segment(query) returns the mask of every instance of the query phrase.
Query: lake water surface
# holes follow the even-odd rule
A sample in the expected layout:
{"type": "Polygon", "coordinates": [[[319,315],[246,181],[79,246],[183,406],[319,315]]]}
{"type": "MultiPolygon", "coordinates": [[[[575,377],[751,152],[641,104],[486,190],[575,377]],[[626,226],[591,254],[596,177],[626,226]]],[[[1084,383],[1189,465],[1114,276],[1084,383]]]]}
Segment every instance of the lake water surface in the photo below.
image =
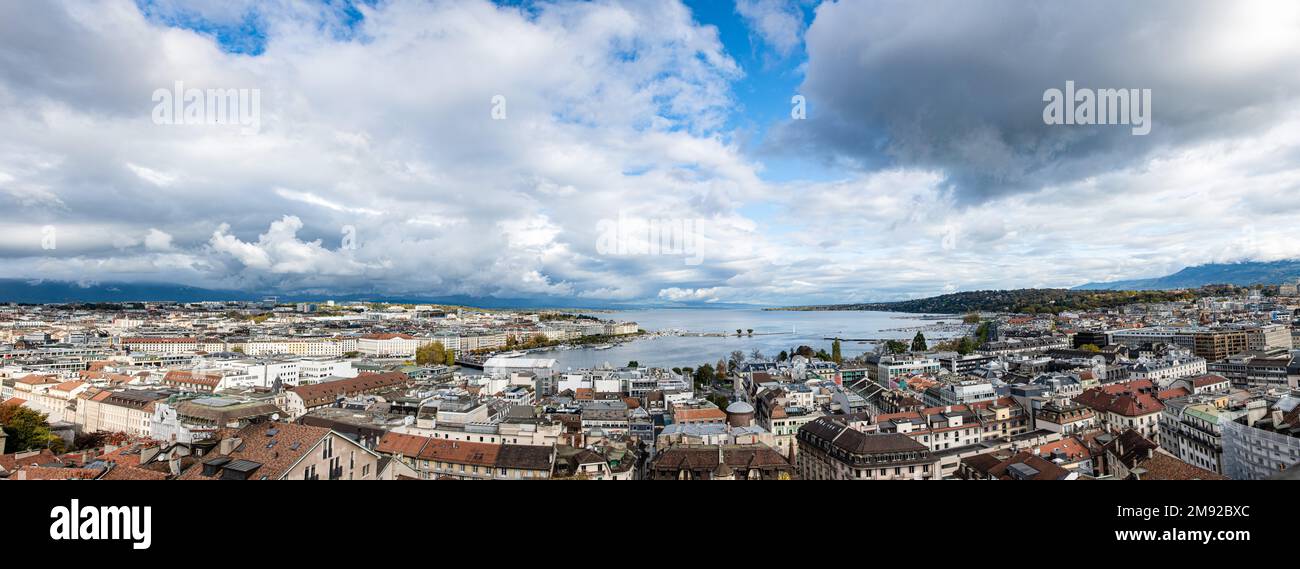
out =
{"type": "MultiPolygon", "coordinates": [[[[792,351],[802,344],[831,351],[831,337],[911,340],[919,327],[938,323],[936,319],[921,319],[923,315],[864,311],[766,311],[759,309],[651,309],[596,314],[599,318],[636,321],[646,331],[681,330],[698,333],[731,333],[729,337],[668,336],[646,337],[604,350],[589,348],[532,352],[529,357],[556,358],[556,370],[575,369],[607,364],[617,367],[635,361],[646,367],[695,367],[704,363],[714,364],[735,350],[742,350],[747,356],[754,348],[773,358],[782,350],[792,351]],[[737,328],[744,330],[753,329],[754,336],[735,337],[737,328]]],[[[844,340],[841,351],[846,358],[873,350],[873,344],[844,340]]],[[[925,336],[932,341],[953,334],[927,331],[925,336]]],[[[961,315],[940,318],[947,323],[960,323],[961,315]]]]}

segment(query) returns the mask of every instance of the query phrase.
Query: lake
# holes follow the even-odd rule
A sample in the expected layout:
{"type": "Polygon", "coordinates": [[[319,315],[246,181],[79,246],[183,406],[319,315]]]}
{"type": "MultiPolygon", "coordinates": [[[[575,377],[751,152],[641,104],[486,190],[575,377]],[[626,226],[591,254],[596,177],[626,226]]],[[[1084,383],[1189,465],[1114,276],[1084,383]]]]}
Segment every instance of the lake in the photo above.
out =
{"type": "MultiPolygon", "coordinates": [[[[926,315],[862,311],[766,311],[759,309],[651,309],[592,314],[603,319],[636,321],[646,331],[681,330],[698,333],[730,333],[729,337],[707,336],[656,336],[640,338],[609,349],[580,348],[531,352],[530,357],[556,358],[556,370],[576,369],[606,364],[617,367],[636,360],[642,367],[695,367],[704,363],[715,364],[735,350],[742,350],[748,356],[754,348],[771,358],[783,350],[791,352],[800,345],[808,345],[816,349],[831,350],[831,337],[911,340],[919,327],[936,324],[939,319],[949,324],[961,322],[961,315],[926,315]],[[754,336],[735,337],[737,328],[744,330],[753,329],[754,336]]],[[[874,345],[866,342],[842,341],[842,354],[847,358],[871,351],[874,345]]],[[[931,341],[955,335],[953,331],[927,331],[925,336],[931,341]]]]}

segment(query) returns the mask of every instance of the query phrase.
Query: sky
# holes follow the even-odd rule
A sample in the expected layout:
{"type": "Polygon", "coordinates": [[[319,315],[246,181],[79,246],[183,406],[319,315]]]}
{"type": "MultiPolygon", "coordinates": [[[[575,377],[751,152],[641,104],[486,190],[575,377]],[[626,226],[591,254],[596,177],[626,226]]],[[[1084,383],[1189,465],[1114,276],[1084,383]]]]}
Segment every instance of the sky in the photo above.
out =
{"type": "Polygon", "coordinates": [[[1292,2],[817,1],[795,0],[522,1],[52,0],[0,4],[0,278],[98,283],[147,281],[269,293],[558,298],[632,304],[679,303],[809,304],[893,300],[991,288],[1066,287],[1097,281],[1159,276],[1202,263],[1300,257],[1300,4],[1292,2]],[[1151,131],[1137,136],[1127,124],[1046,124],[1045,92],[1078,88],[1150,90],[1151,131]],[[244,94],[244,113],[217,125],[216,89],[244,94]]]}

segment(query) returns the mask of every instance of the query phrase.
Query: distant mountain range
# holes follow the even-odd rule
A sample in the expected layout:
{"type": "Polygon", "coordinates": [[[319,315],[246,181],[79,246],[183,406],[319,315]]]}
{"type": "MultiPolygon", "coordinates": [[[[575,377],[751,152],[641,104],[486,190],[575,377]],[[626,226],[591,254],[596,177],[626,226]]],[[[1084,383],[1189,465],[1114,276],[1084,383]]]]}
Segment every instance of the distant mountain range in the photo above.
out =
{"type": "Polygon", "coordinates": [[[1111,308],[1133,303],[1187,301],[1196,297],[1191,292],[1083,290],[1051,289],[1018,289],[1014,290],[989,290],[960,292],[919,299],[892,302],[807,306],[791,307],[771,310],[820,311],[833,310],[850,310],[945,314],[961,314],[977,312],[1054,313],[1062,311],[1084,311],[1111,308]]]}
{"type": "Polygon", "coordinates": [[[336,295],[289,293],[271,291],[265,293],[231,290],[210,289],[161,283],[126,283],[118,282],[85,284],[63,281],[8,279],[0,279],[0,301],[29,304],[72,303],[104,303],[154,301],[190,302],[211,301],[255,301],[267,296],[277,296],[280,302],[318,302],[328,300],[342,302],[361,301],[411,304],[422,303],[499,309],[562,308],[608,310],[646,308],[679,308],[702,307],[735,308],[741,305],[713,303],[674,303],[636,304],[565,297],[512,298],[478,297],[465,295],[445,296],[372,294],[353,293],[336,295]]]}
{"type": "Polygon", "coordinates": [[[1240,286],[1248,286],[1258,284],[1280,284],[1300,280],[1300,260],[1286,260],[1270,262],[1247,262],[1208,264],[1185,268],[1173,274],[1155,278],[1118,281],[1099,283],[1089,283],[1075,287],[1074,290],[1161,290],[1198,288],[1203,286],[1217,284],[1228,284],[1240,286]]]}
{"type": "MultiPolygon", "coordinates": [[[[87,302],[173,301],[178,302],[258,300],[267,295],[277,296],[281,302],[360,301],[403,303],[424,303],[506,309],[545,308],[624,309],[651,308],[754,308],[748,305],[697,302],[649,303],[607,301],[566,297],[504,298],[461,295],[443,296],[348,293],[339,295],[209,289],[162,283],[129,283],[119,282],[84,284],[67,281],[0,279],[0,301],[34,304],[87,302]]],[[[970,310],[1008,310],[1016,308],[1044,308],[1048,306],[1082,308],[1128,299],[1096,298],[1067,294],[1060,290],[1041,290],[1025,289],[1017,291],[972,291],[910,301],[793,307],[800,310],[885,310],[907,312],[959,313],[970,310]]],[[[1224,284],[1243,286],[1300,281],[1300,259],[1282,261],[1209,264],[1186,268],[1164,277],[1085,284],[1075,287],[1070,291],[1150,291],[1199,288],[1207,285],[1224,284]]]]}

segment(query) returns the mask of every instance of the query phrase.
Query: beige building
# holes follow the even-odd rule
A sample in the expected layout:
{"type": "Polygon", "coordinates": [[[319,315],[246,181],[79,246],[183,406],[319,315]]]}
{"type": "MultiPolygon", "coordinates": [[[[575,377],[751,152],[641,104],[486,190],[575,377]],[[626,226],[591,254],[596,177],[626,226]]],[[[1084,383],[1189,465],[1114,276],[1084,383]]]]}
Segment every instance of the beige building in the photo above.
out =
{"type": "Polygon", "coordinates": [[[321,427],[273,422],[266,422],[247,426],[220,438],[218,445],[178,478],[185,480],[375,480],[379,478],[379,462],[380,456],[333,430],[321,427]]]}
{"type": "Polygon", "coordinates": [[[87,390],[77,397],[76,422],[83,432],[120,432],[140,437],[151,436],[154,401],[162,398],[160,394],[144,391],[111,391],[87,390]]]}
{"type": "Polygon", "coordinates": [[[940,461],[928,448],[905,434],[895,433],[863,433],[829,417],[822,417],[801,427],[798,434],[797,470],[800,478],[812,480],[884,480],[907,479],[912,480],[937,479],[941,473],[940,461]]]}

